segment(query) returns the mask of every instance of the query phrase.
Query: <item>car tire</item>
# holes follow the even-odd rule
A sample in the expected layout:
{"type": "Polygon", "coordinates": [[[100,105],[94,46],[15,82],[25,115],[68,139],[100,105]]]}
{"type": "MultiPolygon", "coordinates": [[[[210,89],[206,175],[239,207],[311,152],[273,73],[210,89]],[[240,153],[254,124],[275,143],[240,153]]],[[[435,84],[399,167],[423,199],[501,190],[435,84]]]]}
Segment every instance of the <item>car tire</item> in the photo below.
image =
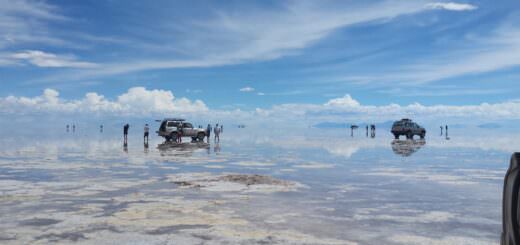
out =
{"type": "Polygon", "coordinates": [[[171,133],[170,137],[173,142],[175,139],[175,142],[177,138],[177,134],[178,133],[175,132],[171,133]]]}
{"type": "Polygon", "coordinates": [[[399,138],[399,134],[394,134],[395,139],[398,140],[399,138]]]}
{"type": "Polygon", "coordinates": [[[205,137],[205,134],[201,132],[200,131],[197,135],[197,137],[199,141],[203,141],[205,137]]]}
{"type": "Polygon", "coordinates": [[[423,139],[425,138],[425,133],[423,133],[425,132],[421,133],[420,138],[423,139]]]}

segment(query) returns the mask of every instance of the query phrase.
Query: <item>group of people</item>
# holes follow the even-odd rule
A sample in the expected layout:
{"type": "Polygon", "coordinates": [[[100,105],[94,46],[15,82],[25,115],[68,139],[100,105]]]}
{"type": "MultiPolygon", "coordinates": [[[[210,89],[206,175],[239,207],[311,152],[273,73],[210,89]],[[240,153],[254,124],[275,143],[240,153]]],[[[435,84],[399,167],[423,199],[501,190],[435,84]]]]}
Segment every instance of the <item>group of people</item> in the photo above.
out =
{"type": "Polygon", "coordinates": [[[223,131],[223,125],[216,124],[214,128],[212,128],[211,124],[208,124],[207,127],[206,131],[207,141],[209,142],[211,134],[212,129],[213,129],[214,135],[214,141],[216,142],[220,142],[220,133],[224,132],[223,131]]]}
{"type": "MultiPolygon", "coordinates": [[[[66,126],[66,132],[69,132],[70,130],[70,126],[68,123],[66,126]]],[[[72,132],[75,132],[76,128],[75,124],[72,124],[72,132]]]]}
{"type": "MultiPolygon", "coordinates": [[[[374,138],[375,136],[376,130],[376,126],[373,124],[371,124],[370,127],[370,134],[371,138],[374,138]]],[[[369,127],[370,126],[366,125],[366,137],[368,137],[369,133],[369,127]]]]}
{"type": "MultiPolygon", "coordinates": [[[[147,124],[145,124],[144,129],[144,133],[143,140],[145,145],[148,145],[149,135],[149,125],[147,124]]],[[[128,123],[123,126],[124,141],[124,145],[127,145],[128,141],[128,135],[129,127],[130,127],[128,123]]]]}
{"type": "MultiPolygon", "coordinates": [[[[220,142],[220,135],[223,131],[223,125],[216,124],[214,128],[209,123],[206,130],[206,135],[208,143],[209,142],[211,135],[212,130],[214,134],[214,141],[216,142],[220,142]]],[[[148,144],[149,138],[149,131],[150,129],[148,124],[145,124],[144,129],[144,134],[143,139],[145,144],[148,144]]],[[[124,144],[125,145],[127,145],[128,141],[128,137],[129,125],[128,123],[123,126],[124,144]]],[[[175,138],[176,143],[182,143],[183,131],[183,130],[182,126],[181,126],[177,128],[177,135],[176,140],[175,138]]],[[[100,129],[102,132],[103,128],[102,124],[100,129]]],[[[200,125],[199,128],[203,128],[200,125]]],[[[68,129],[68,124],[67,127],[68,129]]]]}
{"type": "Polygon", "coordinates": [[[443,128],[445,128],[445,136],[448,137],[448,125],[442,126],[441,124],[440,129],[441,130],[440,133],[441,137],[443,134],[443,128]]]}

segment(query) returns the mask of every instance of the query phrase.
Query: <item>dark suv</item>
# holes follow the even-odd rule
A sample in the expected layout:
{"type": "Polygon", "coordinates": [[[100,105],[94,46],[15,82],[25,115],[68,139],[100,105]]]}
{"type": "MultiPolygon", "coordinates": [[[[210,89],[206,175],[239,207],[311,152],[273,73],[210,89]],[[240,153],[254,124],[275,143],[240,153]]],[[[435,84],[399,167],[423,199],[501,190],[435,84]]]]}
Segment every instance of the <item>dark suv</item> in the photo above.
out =
{"type": "Polygon", "coordinates": [[[424,139],[426,132],[426,130],[410,119],[403,119],[393,123],[392,127],[391,132],[395,137],[395,139],[398,139],[400,135],[404,135],[409,139],[413,139],[414,134],[415,135],[419,135],[421,139],[424,139]]]}

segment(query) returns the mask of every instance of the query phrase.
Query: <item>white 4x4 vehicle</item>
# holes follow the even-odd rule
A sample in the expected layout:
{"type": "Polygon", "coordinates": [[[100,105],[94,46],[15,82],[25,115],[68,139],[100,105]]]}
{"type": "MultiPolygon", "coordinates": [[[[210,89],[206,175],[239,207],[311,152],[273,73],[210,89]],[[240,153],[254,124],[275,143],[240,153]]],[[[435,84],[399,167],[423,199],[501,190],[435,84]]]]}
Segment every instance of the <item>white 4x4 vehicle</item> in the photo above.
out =
{"type": "Polygon", "coordinates": [[[182,137],[190,137],[194,140],[202,141],[207,134],[206,129],[200,128],[194,128],[191,123],[187,122],[183,119],[175,118],[167,118],[162,120],[161,124],[157,132],[159,136],[164,137],[167,141],[174,140],[179,136],[179,130],[182,130],[182,137]]]}

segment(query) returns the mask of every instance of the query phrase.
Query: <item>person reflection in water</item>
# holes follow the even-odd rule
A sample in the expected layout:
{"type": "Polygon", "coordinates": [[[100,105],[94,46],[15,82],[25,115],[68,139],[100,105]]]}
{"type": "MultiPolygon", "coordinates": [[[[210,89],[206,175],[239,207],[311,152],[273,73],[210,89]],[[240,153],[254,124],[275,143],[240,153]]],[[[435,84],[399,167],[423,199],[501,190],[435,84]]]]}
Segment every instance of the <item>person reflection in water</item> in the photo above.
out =
{"type": "Polygon", "coordinates": [[[145,142],[144,145],[144,153],[147,154],[148,154],[149,150],[149,146],[148,142],[145,142]]]}
{"type": "Polygon", "coordinates": [[[216,153],[216,154],[220,152],[221,150],[220,144],[217,142],[214,147],[214,153],[216,153]]]}
{"type": "Polygon", "coordinates": [[[128,145],[125,143],[123,146],[123,151],[126,153],[128,153],[128,145]]]}

